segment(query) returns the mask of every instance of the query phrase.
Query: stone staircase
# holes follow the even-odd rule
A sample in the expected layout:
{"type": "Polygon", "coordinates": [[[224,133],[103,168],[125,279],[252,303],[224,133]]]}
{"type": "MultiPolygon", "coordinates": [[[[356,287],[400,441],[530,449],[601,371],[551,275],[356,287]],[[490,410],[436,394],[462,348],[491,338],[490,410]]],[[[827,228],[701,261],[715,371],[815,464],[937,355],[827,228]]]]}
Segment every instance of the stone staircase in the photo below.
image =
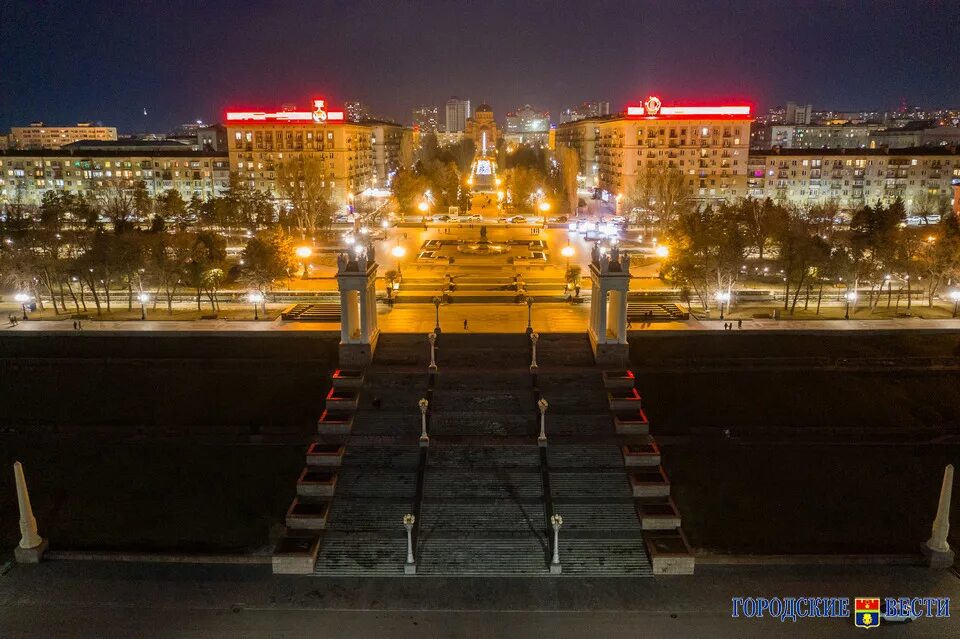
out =
{"type": "Polygon", "coordinates": [[[656,472],[669,485],[659,466],[659,451],[645,430],[639,403],[619,412],[620,422],[612,417],[610,392],[626,393],[625,372],[602,373],[595,365],[586,335],[542,335],[537,346],[538,369],[530,370],[530,339],[525,335],[477,335],[443,334],[437,338],[437,373],[428,372],[429,343],[420,335],[382,335],[372,365],[363,372],[337,371],[324,413],[304,478],[310,489],[297,495],[288,518],[288,533],[274,557],[275,571],[336,575],[404,575],[415,570],[406,565],[405,514],[416,515],[411,530],[417,575],[550,575],[553,538],[551,515],[563,517],[558,540],[563,575],[646,576],[653,574],[649,553],[674,548],[680,519],[669,496],[655,496],[656,472]],[[538,446],[539,420],[537,400],[547,399],[546,446],[538,446]],[[419,398],[428,398],[427,423],[429,445],[420,441],[419,398]],[[296,570],[283,570],[296,562],[285,558],[282,551],[301,552],[296,570]]]}

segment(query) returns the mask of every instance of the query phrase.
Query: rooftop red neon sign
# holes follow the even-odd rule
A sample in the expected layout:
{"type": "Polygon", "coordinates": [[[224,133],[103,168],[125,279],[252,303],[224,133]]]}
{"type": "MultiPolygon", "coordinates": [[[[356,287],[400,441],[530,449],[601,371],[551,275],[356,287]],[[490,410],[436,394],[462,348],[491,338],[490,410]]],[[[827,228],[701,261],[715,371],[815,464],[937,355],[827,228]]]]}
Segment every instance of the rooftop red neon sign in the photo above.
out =
{"type": "Polygon", "coordinates": [[[276,112],[246,111],[226,111],[226,122],[231,123],[281,123],[304,124],[322,124],[330,122],[345,122],[345,115],[343,111],[327,111],[324,99],[314,99],[312,111],[288,111],[276,112]]]}
{"type": "Polygon", "coordinates": [[[746,105],[667,106],[663,106],[660,99],[656,96],[650,96],[640,105],[628,105],[626,109],[626,115],[631,118],[664,119],[687,119],[710,118],[737,119],[750,119],[751,107],[746,105]]]}

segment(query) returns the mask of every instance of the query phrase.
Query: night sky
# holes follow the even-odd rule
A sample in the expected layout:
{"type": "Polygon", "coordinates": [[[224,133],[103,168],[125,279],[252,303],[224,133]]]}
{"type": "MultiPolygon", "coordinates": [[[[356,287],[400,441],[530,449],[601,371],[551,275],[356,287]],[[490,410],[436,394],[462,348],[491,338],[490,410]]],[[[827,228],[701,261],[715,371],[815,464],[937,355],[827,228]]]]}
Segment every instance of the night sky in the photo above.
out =
{"type": "Polygon", "coordinates": [[[333,108],[350,98],[365,101],[374,114],[409,123],[411,106],[423,103],[441,105],[451,94],[491,103],[499,121],[504,112],[526,102],[552,111],[555,120],[561,108],[588,100],[609,99],[613,110],[650,93],[658,93],[665,102],[742,99],[764,108],[790,100],[814,103],[815,108],[892,109],[904,100],[922,106],[960,106],[960,2],[812,1],[563,1],[408,2],[401,0],[322,2],[223,2],[215,0],[123,2],[0,0],[0,130],[39,118],[51,124],[90,120],[118,126],[122,132],[163,131],[191,119],[220,120],[227,107],[274,108],[285,102],[305,106],[311,96],[326,97],[333,108]]]}

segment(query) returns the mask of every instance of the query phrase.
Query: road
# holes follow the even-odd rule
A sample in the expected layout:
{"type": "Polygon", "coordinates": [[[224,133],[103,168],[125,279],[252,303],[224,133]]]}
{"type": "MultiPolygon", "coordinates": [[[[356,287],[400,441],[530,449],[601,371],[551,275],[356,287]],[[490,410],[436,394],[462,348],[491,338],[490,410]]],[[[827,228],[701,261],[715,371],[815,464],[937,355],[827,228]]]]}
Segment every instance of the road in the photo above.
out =
{"type": "MultiPolygon", "coordinates": [[[[480,579],[422,578],[325,579],[309,577],[273,577],[265,567],[168,565],[54,561],[35,566],[17,566],[0,578],[0,637],[17,637],[335,637],[339,638],[400,637],[631,637],[669,637],[726,638],[863,636],[847,619],[780,621],[730,618],[732,596],[862,596],[866,595],[949,596],[955,604],[960,596],[960,580],[952,573],[905,566],[737,567],[702,566],[694,577],[595,579],[565,577],[480,579]]],[[[924,619],[894,631],[898,637],[956,637],[956,619],[924,619]]]]}

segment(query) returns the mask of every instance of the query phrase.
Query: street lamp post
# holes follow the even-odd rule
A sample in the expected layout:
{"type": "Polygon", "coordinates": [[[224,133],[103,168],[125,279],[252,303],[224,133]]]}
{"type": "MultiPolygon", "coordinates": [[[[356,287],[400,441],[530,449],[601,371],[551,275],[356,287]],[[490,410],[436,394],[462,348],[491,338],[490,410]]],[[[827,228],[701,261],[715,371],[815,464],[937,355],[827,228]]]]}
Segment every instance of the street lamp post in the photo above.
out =
{"type": "Polygon", "coordinates": [[[435,307],[436,316],[435,323],[435,327],[433,332],[437,334],[441,334],[441,330],[439,322],[439,307],[441,303],[440,297],[433,297],[432,301],[435,307]]]}
{"type": "Polygon", "coordinates": [[[716,296],[717,299],[720,303],[720,319],[723,320],[724,318],[724,306],[730,299],[730,292],[718,292],[716,296]]]}
{"type": "Polygon", "coordinates": [[[562,517],[558,514],[553,514],[550,519],[550,522],[554,532],[552,561],[551,559],[550,570],[552,574],[558,574],[562,572],[562,569],[559,556],[558,533],[563,521],[562,517]]]}
{"type": "Polygon", "coordinates": [[[536,357],[536,348],[537,342],[539,338],[539,334],[533,331],[530,335],[532,346],[532,359],[530,367],[530,372],[535,372],[538,368],[536,357]]]}
{"type": "Polygon", "coordinates": [[[145,311],[145,305],[149,300],[148,294],[144,293],[140,293],[138,297],[140,305],[141,313],[141,321],[146,320],[145,311]]]}
{"type": "Polygon", "coordinates": [[[26,303],[29,301],[30,297],[27,293],[17,293],[15,296],[15,300],[21,304],[23,319],[26,320],[28,319],[26,308],[26,303]]]}
{"type": "Polygon", "coordinates": [[[416,566],[412,541],[412,530],[416,520],[415,516],[410,513],[404,515],[403,520],[403,524],[406,530],[407,542],[407,554],[405,566],[405,574],[412,574],[416,572],[416,566]]]}
{"type": "Polygon", "coordinates": [[[312,254],[312,249],[308,246],[300,246],[295,249],[295,253],[300,260],[303,271],[302,278],[307,280],[308,272],[307,260],[312,254]]]}
{"type": "Polygon", "coordinates": [[[248,293],[248,301],[253,305],[254,311],[254,317],[255,321],[259,319],[259,304],[261,304],[264,298],[262,294],[258,291],[248,293]]]}
{"type": "Polygon", "coordinates": [[[570,259],[575,253],[574,248],[568,244],[568,245],[562,248],[561,253],[566,259],[566,268],[569,269],[570,265],[570,259]]]}
{"type": "Polygon", "coordinates": [[[426,417],[429,404],[428,400],[424,398],[419,400],[418,405],[421,412],[421,422],[422,426],[421,433],[419,440],[419,443],[421,447],[429,445],[429,437],[427,431],[426,417]]]}
{"type": "Polygon", "coordinates": [[[526,301],[528,308],[528,325],[525,331],[529,334],[533,333],[532,324],[532,306],[534,303],[534,297],[528,297],[526,301]]]}
{"type": "Polygon", "coordinates": [[[402,275],[400,261],[401,258],[405,256],[406,250],[404,247],[399,245],[399,238],[397,238],[397,245],[391,251],[392,255],[396,258],[397,270],[398,277],[402,275]]]}
{"type": "Polygon", "coordinates": [[[428,336],[428,338],[430,345],[430,359],[429,370],[433,371],[437,371],[437,366],[435,360],[435,343],[437,336],[435,333],[431,332],[428,336]]]}
{"type": "Polygon", "coordinates": [[[850,305],[852,301],[855,304],[857,297],[857,291],[848,291],[845,296],[846,301],[845,314],[845,319],[849,319],[850,305]]]}
{"type": "Polygon", "coordinates": [[[958,307],[960,307],[960,290],[955,290],[950,292],[950,297],[954,302],[954,306],[952,316],[955,319],[958,315],[958,307]]]}
{"type": "Polygon", "coordinates": [[[548,401],[542,398],[538,400],[537,404],[540,414],[540,432],[538,438],[538,446],[543,447],[547,445],[547,439],[545,431],[545,414],[548,407],[548,401]]]}

